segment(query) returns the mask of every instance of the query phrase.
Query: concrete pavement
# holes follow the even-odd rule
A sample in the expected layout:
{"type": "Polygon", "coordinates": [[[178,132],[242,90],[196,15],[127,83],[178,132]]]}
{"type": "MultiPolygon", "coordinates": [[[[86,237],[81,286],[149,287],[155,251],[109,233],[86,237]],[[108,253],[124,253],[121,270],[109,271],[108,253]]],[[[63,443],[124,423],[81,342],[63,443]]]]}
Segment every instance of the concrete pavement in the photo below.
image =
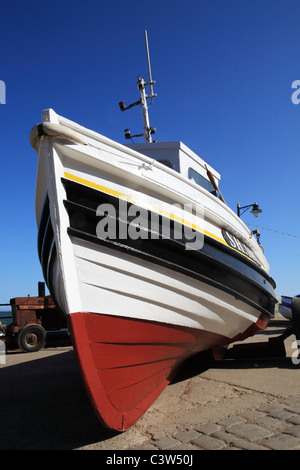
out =
{"type": "MultiPolygon", "coordinates": [[[[204,361],[204,356],[192,358],[173,383],[169,385],[141,419],[126,433],[116,433],[103,428],[95,417],[85,391],[77,366],[72,347],[67,338],[55,343],[48,342],[47,347],[36,353],[25,354],[18,350],[6,352],[6,364],[0,364],[0,402],[1,418],[0,449],[10,449],[55,450],[59,449],[110,450],[188,450],[263,449],[300,449],[300,367],[293,363],[295,337],[291,336],[285,342],[287,357],[229,359],[218,361],[204,361]]],[[[277,322],[265,332],[247,340],[249,344],[254,343],[258,345],[282,333],[285,327],[277,322]]]]}

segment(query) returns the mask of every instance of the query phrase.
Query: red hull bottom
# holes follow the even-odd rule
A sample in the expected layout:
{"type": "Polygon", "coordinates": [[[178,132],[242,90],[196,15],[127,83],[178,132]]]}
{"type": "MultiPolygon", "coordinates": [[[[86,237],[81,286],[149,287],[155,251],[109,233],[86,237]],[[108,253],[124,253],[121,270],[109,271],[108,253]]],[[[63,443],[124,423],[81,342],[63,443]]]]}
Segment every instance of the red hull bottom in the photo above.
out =
{"type": "Polygon", "coordinates": [[[199,352],[207,350],[216,346],[243,339],[254,334],[258,329],[262,329],[268,324],[260,319],[243,334],[231,339],[217,334],[201,330],[122,317],[77,312],[68,316],[73,343],[80,369],[89,397],[102,424],[111,429],[125,431],[139,419],[171,381],[181,364],[189,357],[199,352]]]}

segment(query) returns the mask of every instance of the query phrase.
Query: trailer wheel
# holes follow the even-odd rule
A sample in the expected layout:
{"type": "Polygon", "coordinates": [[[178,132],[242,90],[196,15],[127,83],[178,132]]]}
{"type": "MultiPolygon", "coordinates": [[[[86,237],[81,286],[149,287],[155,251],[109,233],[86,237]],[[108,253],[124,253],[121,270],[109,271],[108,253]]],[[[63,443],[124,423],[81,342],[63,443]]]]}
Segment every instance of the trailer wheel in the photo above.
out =
{"type": "Polygon", "coordinates": [[[46,333],[45,329],[41,326],[37,324],[27,324],[18,334],[17,341],[18,345],[23,352],[34,352],[38,351],[45,346],[46,340],[46,333]]]}

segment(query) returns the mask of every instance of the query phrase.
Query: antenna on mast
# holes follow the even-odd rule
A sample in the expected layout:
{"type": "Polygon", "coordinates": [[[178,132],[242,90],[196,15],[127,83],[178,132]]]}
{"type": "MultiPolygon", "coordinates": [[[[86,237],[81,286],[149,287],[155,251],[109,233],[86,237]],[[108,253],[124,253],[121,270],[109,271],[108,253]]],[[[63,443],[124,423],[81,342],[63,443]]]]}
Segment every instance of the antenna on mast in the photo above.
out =
{"type": "Polygon", "coordinates": [[[149,78],[150,92],[151,103],[156,95],[153,92],[153,84],[155,83],[152,79],[151,67],[150,60],[149,48],[148,43],[148,39],[147,32],[146,30],[144,31],[145,37],[146,51],[147,55],[148,69],[149,78]]]}
{"type": "Polygon", "coordinates": [[[150,81],[146,82],[140,76],[136,77],[138,78],[137,86],[140,91],[140,96],[139,100],[133,103],[126,107],[124,102],[119,102],[119,106],[122,112],[137,105],[141,105],[143,114],[144,133],[131,136],[129,128],[124,130],[126,140],[127,139],[132,139],[132,137],[139,137],[144,135],[145,141],[151,143],[152,141],[152,135],[156,132],[156,128],[150,127],[148,111],[148,107],[147,99],[151,99],[151,103],[148,105],[152,104],[153,100],[157,95],[153,92],[153,85],[156,82],[152,80],[152,78],[148,40],[147,32],[145,29],[145,38],[147,57],[149,80],[150,81]],[[150,87],[150,94],[146,95],[145,88],[148,84],[150,87]]]}

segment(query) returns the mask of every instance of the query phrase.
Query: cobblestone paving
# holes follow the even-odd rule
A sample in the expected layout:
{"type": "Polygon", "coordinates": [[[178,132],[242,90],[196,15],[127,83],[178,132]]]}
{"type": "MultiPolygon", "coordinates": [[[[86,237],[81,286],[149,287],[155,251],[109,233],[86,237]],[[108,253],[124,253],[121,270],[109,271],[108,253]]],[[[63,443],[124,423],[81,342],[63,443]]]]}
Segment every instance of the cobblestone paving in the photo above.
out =
{"type": "Polygon", "coordinates": [[[231,415],[220,420],[212,421],[180,431],[165,433],[154,432],[146,443],[138,447],[133,447],[129,450],[172,450],[176,451],[189,450],[300,450],[300,396],[283,398],[259,407],[257,409],[240,412],[236,415],[231,415]]]}

